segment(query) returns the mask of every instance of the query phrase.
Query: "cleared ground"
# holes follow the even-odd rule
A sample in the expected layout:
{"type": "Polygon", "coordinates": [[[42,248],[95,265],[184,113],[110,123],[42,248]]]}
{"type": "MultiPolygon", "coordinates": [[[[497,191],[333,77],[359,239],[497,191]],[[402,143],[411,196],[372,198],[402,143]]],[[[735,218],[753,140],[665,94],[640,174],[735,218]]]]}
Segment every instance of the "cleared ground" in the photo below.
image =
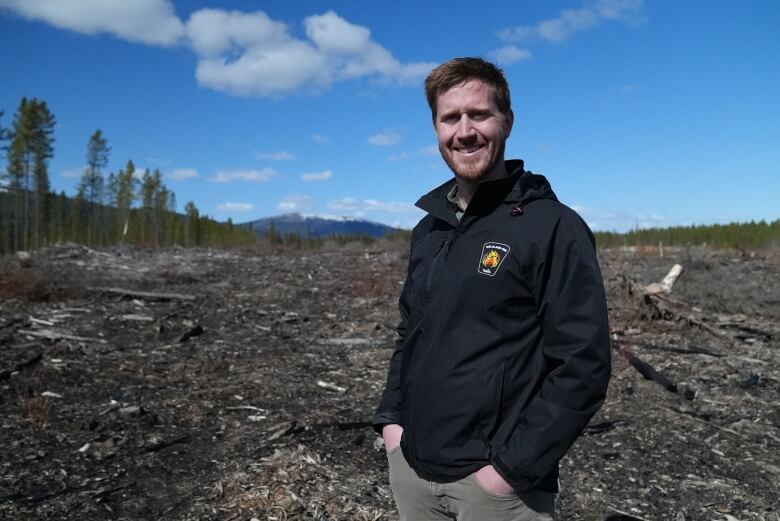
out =
{"type": "MultiPolygon", "coordinates": [[[[328,252],[171,250],[156,252],[128,249],[92,250],[76,246],[59,246],[29,260],[5,259],[0,266],[0,519],[242,519],[397,519],[386,477],[386,458],[367,422],[381,392],[397,319],[396,303],[405,266],[403,247],[354,246],[328,252]],[[109,288],[174,295],[121,295],[109,288]]],[[[600,256],[610,304],[614,370],[608,401],[563,462],[559,519],[780,520],[780,260],[777,253],[749,255],[700,249],[665,251],[606,251],[600,256]],[[643,297],[640,287],[660,280],[675,262],[686,268],[670,296],[662,298],[643,297]],[[636,366],[654,369],[646,380],[636,366]]]]}

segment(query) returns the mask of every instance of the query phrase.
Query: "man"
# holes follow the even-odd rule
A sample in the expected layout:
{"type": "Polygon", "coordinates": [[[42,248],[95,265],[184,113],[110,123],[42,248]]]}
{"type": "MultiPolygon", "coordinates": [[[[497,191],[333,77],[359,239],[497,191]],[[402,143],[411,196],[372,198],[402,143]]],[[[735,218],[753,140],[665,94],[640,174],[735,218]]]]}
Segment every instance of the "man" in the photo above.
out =
{"type": "Polygon", "coordinates": [[[479,58],[456,58],[434,69],[424,83],[442,158],[454,173],[454,178],[421,198],[416,204],[428,213],[413,230],[407,277],[399,303],[402,320],[398,328],[399,338],[390,362],[386,387],[372,423],[383,436],[389,460],[391,486],[402,520],[415,521],[454,519],[468,521],[552,519],[557,488],[558,463],[604,400],[610,371],[610,354],[605,296],[591,232],[575,212],[558,202],[545,178],[523,170],[523,161],[504,161],[505,144],[513,125],[509,88],[501,70],[479,58]]]}

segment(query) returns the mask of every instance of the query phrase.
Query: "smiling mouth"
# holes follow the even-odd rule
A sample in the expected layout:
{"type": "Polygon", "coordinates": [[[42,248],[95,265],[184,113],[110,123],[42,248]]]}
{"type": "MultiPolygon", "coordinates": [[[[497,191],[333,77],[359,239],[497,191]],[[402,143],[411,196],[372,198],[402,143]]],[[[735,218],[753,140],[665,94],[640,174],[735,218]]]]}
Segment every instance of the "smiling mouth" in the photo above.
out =
{"type": "Polygon", "coordinates": [[[456,148],[455,151],[462,154],[467,155],[472,154],[484,148],[484,145],[474,145],[472,146],[456,148]]]}

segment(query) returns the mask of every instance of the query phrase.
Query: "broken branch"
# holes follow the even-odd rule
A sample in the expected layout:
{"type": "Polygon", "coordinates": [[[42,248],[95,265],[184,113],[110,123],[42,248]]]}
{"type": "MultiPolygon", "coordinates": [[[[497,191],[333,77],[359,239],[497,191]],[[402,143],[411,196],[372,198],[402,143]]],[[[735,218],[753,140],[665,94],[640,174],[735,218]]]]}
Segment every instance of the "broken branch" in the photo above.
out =
{"type": "Polygon", "coordinates": [[[92,291],[113,294],[130,297],[159,301],[176,300],[195,301],[196,297],[192,295],[176,293],[166,293],[139,291],[112,287],[90,287],[89,290],[92,291]]]}

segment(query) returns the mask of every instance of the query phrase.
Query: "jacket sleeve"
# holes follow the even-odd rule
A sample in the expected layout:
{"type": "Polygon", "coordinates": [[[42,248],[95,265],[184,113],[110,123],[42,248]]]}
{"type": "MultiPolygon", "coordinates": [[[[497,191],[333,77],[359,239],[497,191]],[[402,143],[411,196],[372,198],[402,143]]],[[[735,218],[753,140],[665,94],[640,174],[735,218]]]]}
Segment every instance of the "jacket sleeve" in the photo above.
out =
{"type": "MultiPolygon", "coordinates": [[[[379,404],[371,420],[374,430],[381,434],[383,425],[394,423],[401,424],[401,366],[407,330],[412,280],[411,271],[411,254],[409,264],[407,268],[407,275],[399,301],[400,322],[397,328],[398,337],[395,344],[395,349],[390,360],[386,384],[379,404]]],[[[411,242],[414,243],[414,234],[411,242]]]]}
{"type": "Polygon", "coordinates": [[[494,448],[492,465],[519,492],[531,489],[553,470],[604,401],[610,374],[609,332],[605,294],[592,236],[584,222],[572,212],[562,215],[537,253],[540,260],[532,264],[526,273],[535,295],[542,336],[541,347],[547,373],[540,388],[523,410],[516,427],[503,446],[494,448]]]}
{"type": "Polygon", "coordinates": [[[374,430],[380,434],[384,425],[394,423],[401,424],[401,363],[406,333],[408,310],[406,302],[406,288],[409,284],[407,280],[404,286],[404,290],[399,301],[399,306],[401,317],[397,330],[399,336],[395,344],[395,349],[390,360],[386,385],[379,405],[371,420],[374,430]]]}

